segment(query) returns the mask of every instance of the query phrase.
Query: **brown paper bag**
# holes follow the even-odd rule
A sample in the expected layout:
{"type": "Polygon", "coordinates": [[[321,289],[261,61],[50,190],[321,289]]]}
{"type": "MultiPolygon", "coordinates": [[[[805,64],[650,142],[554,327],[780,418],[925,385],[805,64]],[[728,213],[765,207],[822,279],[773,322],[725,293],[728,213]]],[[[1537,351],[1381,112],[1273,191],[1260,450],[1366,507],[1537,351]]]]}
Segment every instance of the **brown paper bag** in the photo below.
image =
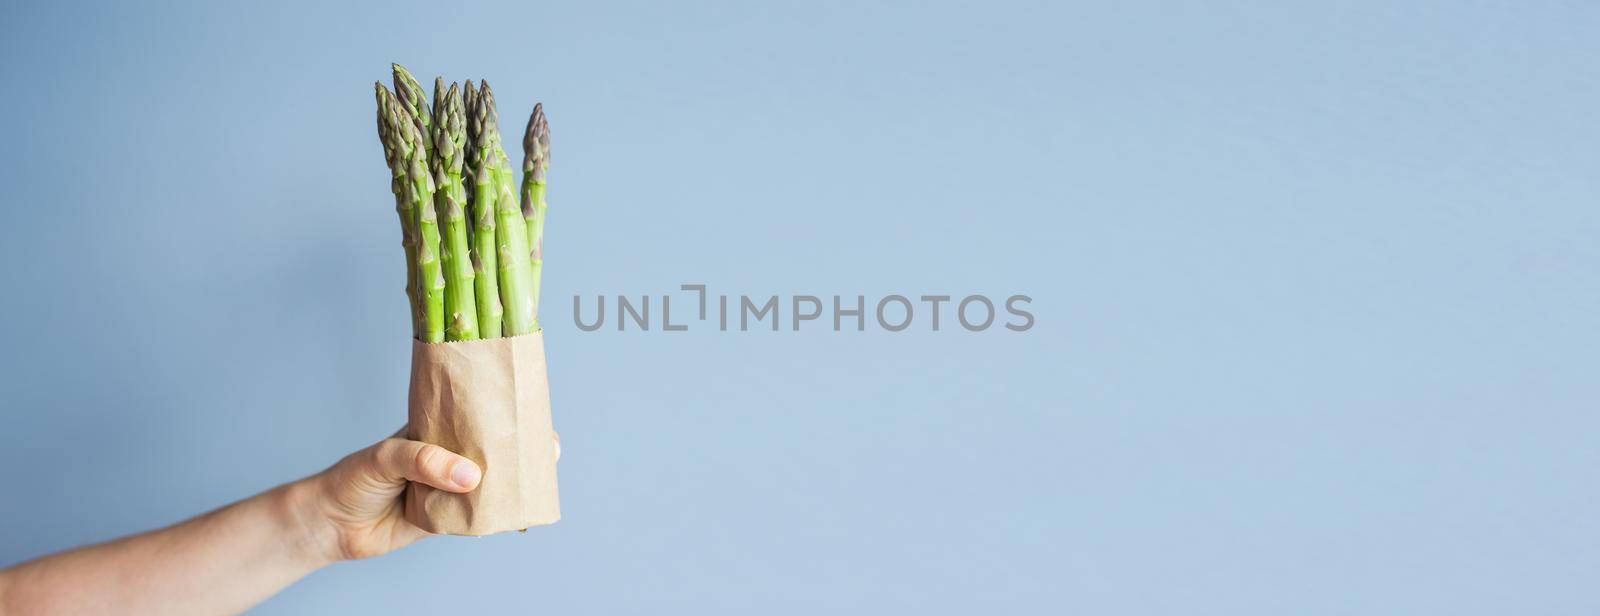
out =
{"type": "Polygon", "coordinates": [[[427,532],[478,536],[554,523],[560,518],[555,446],[541,333],[533,333],[510,338],[441,343],[414,342],[409,404],[409,438],[441,446],[475,461],[483,471],[480,487],[467,494],[448,493],[415,482],[408,485],[405,497],[405,517],[427,532]]]}

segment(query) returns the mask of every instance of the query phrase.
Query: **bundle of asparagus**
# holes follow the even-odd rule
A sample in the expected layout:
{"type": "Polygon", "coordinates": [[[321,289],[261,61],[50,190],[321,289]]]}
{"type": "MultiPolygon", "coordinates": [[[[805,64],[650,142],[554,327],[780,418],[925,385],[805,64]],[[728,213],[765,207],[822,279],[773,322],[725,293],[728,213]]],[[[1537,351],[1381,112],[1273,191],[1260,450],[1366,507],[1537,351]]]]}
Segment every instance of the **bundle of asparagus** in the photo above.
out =
{"type": "Polygon", "coordinates": [[[538,308],[550,133],[542,105],[535,105],[524,134],[523,176],[519,187],[500,139],[494,93],[487,82],[455,84],[436,77],[430,102],[423,88],[405,68],[394,64],[393,90],[376,83],[378,133],[389,168],[406,259],[406,288],[413,325],[412,366],[407,431],[409,438],[443,446],[473,460],[484,472],[476,490],[459,494],[412,483],[406,490],[404,515],[411,523],[431,533],[483,535],[552,523],[560,518],[555,442],[538,308]]]}
{"type": "Polygon", "coordinates": [[[496,104],[489,82],[444,85],[443,78],[436,78],[430,106],[422,87],[404,67],[394,64],[393,91],[377,82],[378,133],[390,171],[407,267],[406,293],[410,304],[414,338],[428,343],[517,336],[539,330],[537,313],[542,266],[542,238],[546,208],[545,191],[549,160],[549,129],[541,104],[536,104],[525,129],[523,173],[519,204],[514,175],[500,140],[496,104]]]}

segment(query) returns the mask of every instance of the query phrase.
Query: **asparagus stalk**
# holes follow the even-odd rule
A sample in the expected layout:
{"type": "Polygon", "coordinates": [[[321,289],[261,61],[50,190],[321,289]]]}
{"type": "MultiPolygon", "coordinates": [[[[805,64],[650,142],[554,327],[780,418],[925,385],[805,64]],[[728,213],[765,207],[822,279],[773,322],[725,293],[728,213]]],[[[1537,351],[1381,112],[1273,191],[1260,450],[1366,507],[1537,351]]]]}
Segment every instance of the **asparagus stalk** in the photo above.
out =
{"type": "Polygon", "coordinates": [[[535,324],[536,330],[542,274],[542,239],[547,207],[545,196],[546,188],[546,179],[549,163],[549,127],[540,102],[536,103],[526,128],[523,143],[524,150],[522,196],[522,212],[527,229],[527,235],[530,246],[531,298],[535,313],[535,324]]]}
{"type": "Polygon", "coordinates": [[[461,177],[465,136],[465,122],[459,88],[453,83],[446,93],[441,77],[435,82],[433,120],[433,173],[438,189],[435,195],[435,204],[443,222],[441,257],[444,283],[445,340],[450,341],[479,339],[477,311],[475,300],[474,275],[470,255],[468,226],[464,212],[465,191],[461,177]]]}
{"type": "Polygon", "coordinates": [[[398,123],[403,136],[406,168],[406,193],[416,214],[419,241],[416,256],[423,311],[423,331],[419,339],[430,343],[444,341],[444,294],[445,284],[439,257],[441,240],[434,200],[436,187],[428,168],[427,140],[418,123],[402,121],[398,123]]]}
{"type": "Polygon", "coordinates": [[[382,83],[375,83],[378,133],[392,177],[391,187],[394,194],[402,232],[402,244],[406,258],[406,282],[405,289],[410,309],[413,337],[421,337],[423,330],[423,310],[420,296],[417,260],[417,238],[415,213],[405,187],[407,182],[406,175],[409,165],[400,153],[405,151],[398,126],[401,121],[398,101],[382,83]]]}
{"type": "Polygon", "coordinates": [[[500,290],[504,311],[504,335],[513,336],[537,331],[532,294],[532,279],[526,224],[517,201],[514,175],[499,138],[496,108],[491,87],[485,80],[478,91],[485,121],[482,134],[489,146],[490,154],[483,167],[489,169],[495,185],[496,241],[499,263],[500,290]]]}
{"type": "Polygon", "coordinates": [[[480,334],[484,338],[493,338],[502,336],[504,310],[500,297],[498,274],[496,215],[494,196],[496,188],[490,164],[492,150],[485,132],[488,121],[486,109],[482,105],[480,96],[472,81],[468,80],[464,90],[467,140],[466,175],[472,182],[472,197],[469,201],[473,224],[471,259],[473,268],[480,334]]]}

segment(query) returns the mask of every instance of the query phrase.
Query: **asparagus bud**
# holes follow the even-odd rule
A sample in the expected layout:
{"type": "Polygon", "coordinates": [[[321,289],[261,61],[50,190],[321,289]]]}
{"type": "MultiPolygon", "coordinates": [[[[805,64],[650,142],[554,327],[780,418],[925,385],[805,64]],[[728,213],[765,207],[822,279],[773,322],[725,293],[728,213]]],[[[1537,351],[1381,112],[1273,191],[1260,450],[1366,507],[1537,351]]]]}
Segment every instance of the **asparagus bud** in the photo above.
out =
{"type": "Polygon", "coordinates": [[[420,85],[407,69],[397,64],[392,64],[395,95],[400,100],[407,115],[411,117],[416,124],[418,132],[425,137],[431,133],[431,116],[426,94],[420,85]]]}

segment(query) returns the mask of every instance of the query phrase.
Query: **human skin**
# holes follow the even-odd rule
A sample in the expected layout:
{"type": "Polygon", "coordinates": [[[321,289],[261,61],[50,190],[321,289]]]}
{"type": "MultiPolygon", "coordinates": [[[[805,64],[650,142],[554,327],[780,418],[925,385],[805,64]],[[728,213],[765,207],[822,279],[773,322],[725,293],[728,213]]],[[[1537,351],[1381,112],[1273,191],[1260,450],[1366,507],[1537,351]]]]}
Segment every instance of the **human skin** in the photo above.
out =
{"type": "Polygon", "coordinates": [[[407,481],[414,481],[452,492],[470,492],[481,480],[481,470],[470,460],[438,446],[391,437],[348,456],[329,469],[169,527],[45,557],[0,570],[0,614],[92,614],[119,613],[202,614],[236,613],[251,607],[317,569],[336,562],[374,557],[398,549],[430,534],[404,520],[401,498],[407,481]]]}

